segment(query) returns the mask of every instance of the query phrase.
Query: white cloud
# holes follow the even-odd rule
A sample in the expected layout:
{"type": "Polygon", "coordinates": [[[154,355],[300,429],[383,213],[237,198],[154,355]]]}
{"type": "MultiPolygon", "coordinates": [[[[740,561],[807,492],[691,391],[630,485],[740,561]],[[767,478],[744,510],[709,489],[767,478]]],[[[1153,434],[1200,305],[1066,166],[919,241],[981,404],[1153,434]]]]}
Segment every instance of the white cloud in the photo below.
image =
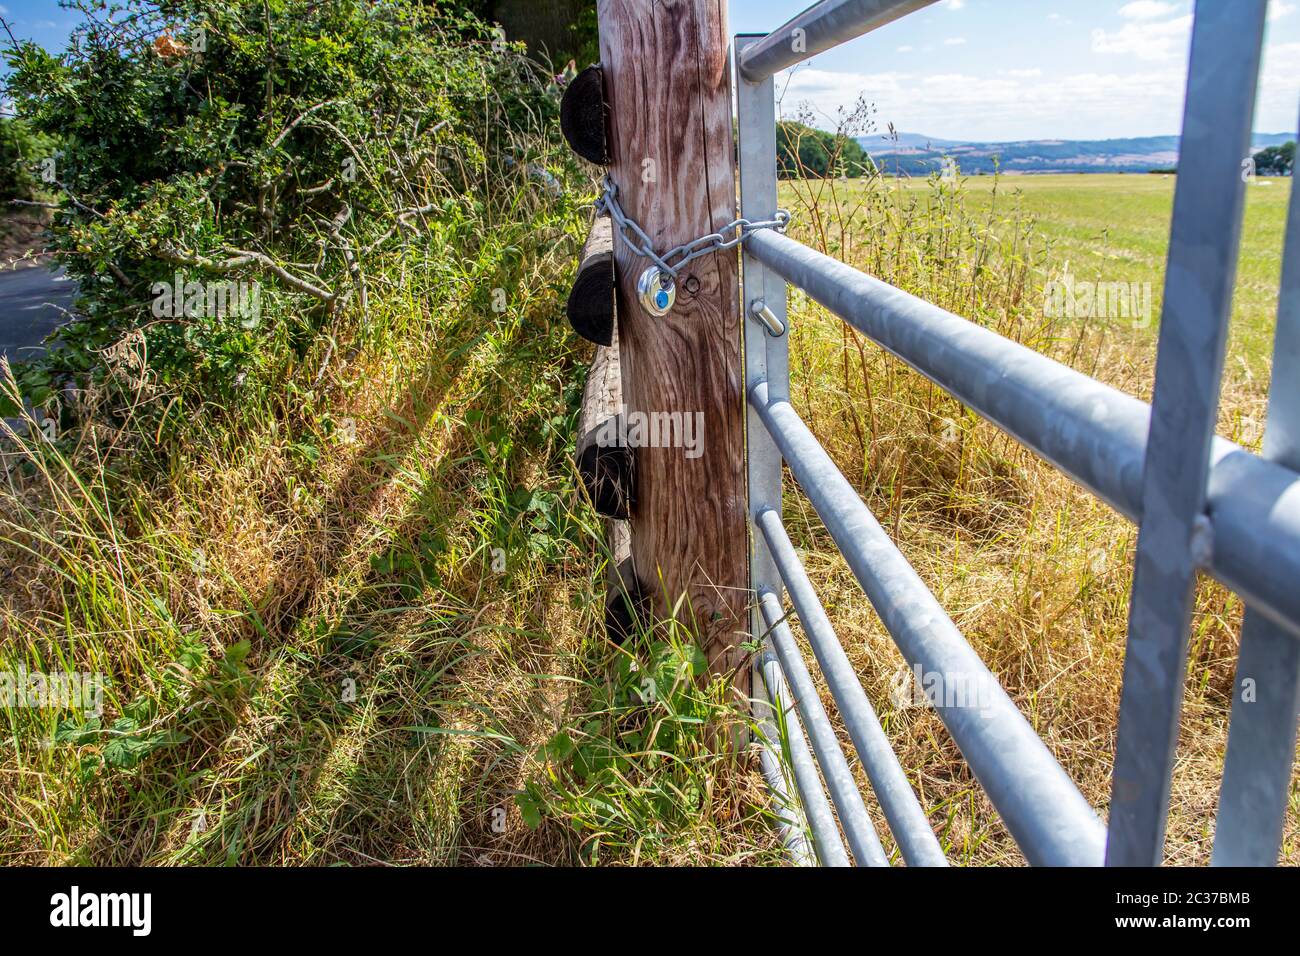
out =
{"type": "MultiPolygon", "coordinates": [[[[1123,5],[1124,19],[1110,28],[1091,32],[1092,64],[1075,67],[1081,71],[1062,76],[1058,68],[994,63],[987,69],[929,75],[911,59],[892,72],[837,73],[805,66],[791,73],[783,99],[784,114],[792,115],[801,103],[810,103],[830,128],[836,109],[851,107],[860,95],[877,106],[880,127],[892,122],[896,128],[945,138],[979,140],[1044,139],[1093,139],[1178,133],[1181,124],[1192,16],[1187,2],[1169,3],[1158,0],[1135,0],[1123,5]]],[[[1254,129],[1266,132],[1296,131],[1300,86],[1300,43],[1288,37],[1265,46],[1254,129]]],[[[896,47],[899,54],[959,45],[965,37],[951,37],[928,45],[896,47]]],[[[1300,10],[1300,0],[1271,0],[1270,16],[1274,18],[1300,10]]]]}
{"type": "Polygon", "coordinates": [[[1058,138],[1080,139],[1149,135],[1176,132],[1180,124],[1185,75],[1180,66],[1139,73],[1082,73],[1062,77],[980,76],[956,73],[929,76],[913,72],[839,73],[804,68],[793,73],[783,98],[783,111],[789,116],[803,100],[812,103],[819,112],[830,115],[839,107],[850,107],[860,94],[878,106],[878,124],[893,123],[897,128],[941,137],[983,140],[1058,138]]]}
{"type": "Polygon", "coordinates": [[[1140,20],[1147,20],[1161,18],[1174,13],[1177,8],[1175,4],[1161,0],[1134,0],[1119,8],[1119,15],[1127,19],[1140,20]]]}
{"type": "Polygon", "coordinates": [[[1266,46],[1263,52],[1258,98],[1256,109],[1254,128],[1262,132],[1295,132],[1297,128],[1297,105],[1300,100],[1300,75],[1295,68],[1300,59],[1300,42],[1278,42],[1266,46]]]}
{"type": "Polygon", "coordinates": [[[1094,53],[1113,54],[1127,54],[1144,61],[1168,61],[1186,57],[1189,49],[1192,15],[1188,14],[1169,20],[1144,20],[1125,24],[1119,30],[1109,31],[1099,28],[1092,31],[1092,49],[1094,53]]]}
{"type": "Polygon", "coordinates": [[[954,10],[961,10],[965,5],[965,0],[946,0],[945,5],[947,9],[954,10]]]}

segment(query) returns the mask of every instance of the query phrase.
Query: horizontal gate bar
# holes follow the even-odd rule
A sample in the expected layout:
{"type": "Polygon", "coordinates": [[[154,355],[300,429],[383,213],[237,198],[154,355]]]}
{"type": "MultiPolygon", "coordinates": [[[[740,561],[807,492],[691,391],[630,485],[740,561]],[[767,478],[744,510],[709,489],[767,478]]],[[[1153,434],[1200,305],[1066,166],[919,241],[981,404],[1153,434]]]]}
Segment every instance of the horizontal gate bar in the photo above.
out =
{"type": "Polygon", "coordinates": [[[777,511],[766,507],[753,520],[766,541],[811,645],[903,856],[909,866],[947,866],[945,855],[884,731],[794,549],[777,511]]]}
{"type": "MultiPolygon", "coordinates": [[[[776,824],[787,853],[796,866],[817,866],[816,854],[807,835],[807,821],[802,804],[796,796],[791,794],[791,787],[794,783],[775,748],[779,747],[779,733],[773,722],[771,706],[756,698],[752,711],[757,721],[760,736],[758,741],[760,767],[771,796],[776,824]]],[[[751,667],[753,678],[751,685],[757,698],[763,694],[762,655],[755,655],[751,667]]]]}
{"type": "MultiPolygon", "coordinates": [[[[759,742],[759,758],[761,771],[772,798],[777,829],[790,859],[797,866],[817,866],[816,854],[804,832],[805,820],[800,802],[790,796],[783,763],[769,744],[759,742]]],[[[766,738],[776,733],[770,722],[761,722],[761,728],[766,738]]]]}
{"type": "MultiPolygon", "coordinates": [[[[969,407],[1004,430],[1132,520],[1138,519],[1151,406],[1047,357],[770,230],[750,234],[747,252],[969,407]]],[[[1207,513],[1214,526],[1209,572],[1269,618],[1300,635],[1300,500],[1300,475],[1216,437],[1207,489],[1207,513]]]]}
{"type": "Polygon", "coordinates": [[[749,391],[749,399],[785,457],[790,470],[826,525],[886,627],[910,665],[920,668],[926,684],[938,683],[939,691],[930,700],[1031,865],[1101,865],[1104,855],[1105,831],[1100,819],[969,644],[787,401],[769,401],[767,383],[760,382],[749,391]]]}
{"type": "Polygon", "coordinates": [[[760,596],[761,609],[769,631],[769,639],[778,656],[783,674],[791,687],[795,703],[833,801],[838,811],[840,823],[857,862],[865,866],[889,866],[888,862],[853,775],[785,618],[785,614],[776,596],[769,591],[760,596]]]}
{"type": "Polygon", "coordinates": [[[817,54],[876,29],[907,14],[936,2],[936,0],[823,0],[792,19],[766,36],[742,55],[739,64],[742,75],[751,82],[758,82],[817,54]]]}
{"type": "Polygon", "coordinates": [[[768,648],[760,658],[761,672],[771,715],[760,715],[760,722],[768,724],[772,731],[770,741],[775,744],[781,740],[776,730],[778,715],[783,715],[786,728],[790,764],[818,857],[824,866],[849,867],[850,863],[805,736],[790,699],[791,695],[775,654],[768,648]]]}

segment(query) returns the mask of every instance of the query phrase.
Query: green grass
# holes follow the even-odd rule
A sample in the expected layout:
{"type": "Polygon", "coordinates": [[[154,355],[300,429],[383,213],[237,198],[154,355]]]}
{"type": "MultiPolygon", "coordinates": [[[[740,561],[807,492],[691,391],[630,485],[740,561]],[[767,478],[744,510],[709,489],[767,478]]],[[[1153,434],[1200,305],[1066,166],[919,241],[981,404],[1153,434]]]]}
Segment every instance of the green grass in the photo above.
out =
{"type": "MultiPolygon", "coordinates": [[[[1151,283],[1155,321],[1144,331],[1151,335],[1158,329],[1176,178],[1171,175],[1080,175],[1007,176],[995,182],[992,176],[965,178],[964,200],[969,213],[978,218],[1011,205],[1033,220],[1038,236],[1046,244],[1053,270],[1069,269],[1079,280],[1151,283]]],[[[1292,179],[1259,177],[1248,188],[1233,307],[1228,374],[1240,375],[1243,362],[1253,376],[1268,373],[1281,267],[1280,251],[1292,183],[1292,179]]],[[[923,194],[929,187],[923,182],[899,183],[910,194],[923,194]]]]}

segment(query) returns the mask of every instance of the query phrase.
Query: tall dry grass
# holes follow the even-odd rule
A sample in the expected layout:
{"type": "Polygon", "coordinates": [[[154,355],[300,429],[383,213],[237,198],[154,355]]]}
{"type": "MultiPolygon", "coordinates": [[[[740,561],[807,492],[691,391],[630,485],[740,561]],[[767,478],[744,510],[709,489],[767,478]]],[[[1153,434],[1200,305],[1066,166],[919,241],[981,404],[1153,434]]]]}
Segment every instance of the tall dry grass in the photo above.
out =
{"type": "MultiPolygon", "coordinates": [[[[677,680],[692,650],[671,624],[631,651],[610,645],[603,635],[604,565],[598,520],[581,494],[570,459],[588,350],[566,327],[562,298],[581,243],[586,182],[571,182],[564,197],[520,164],[495,169],[485,209],[365,266],[372,297],[366,323],[341,323],[307,352],[279,391],[248,393],[238,408],[198,407],[166,454],[135,418],[105,423],[94,390],[63,394],[76,408],[74,429],[48,440],[44,409],[8,425],[0,445],[0,673],[102,673],[106,682],[102,715],[77,706],[0,708],[0,861],[9,864],[518,865],[781,862],[755,765],[746,754],[712,746],[715,729],[741,720],[722,685],[677,680]],[[574,748],[594,749],[613,771],[597,777],[571,760],[574,748]],[[671,693],[645,699],[640,674],[649,667],[671,693]],[[164,469],[133,467],[141,451],[164,469]]],[[[128,343],[105,359],[141,396],[160,396],[128,343]]],[[[17,401],[13,378],[0,368],[0,385],[17,401]]]]}
{"type": "MultiPolygon", "coordinates": [[[[1126,520],[798,292],[791,301],[791,392],[797,409],[1085,795],[1104,817],[1108,803],[1123,662],[1135,531],[1126,520]]],[[[922,190],[888,179],[791,181],[781,197],[795,211],[792,235],[823,252],[1139,397],[1149,397],[1154,365],[1154,336],[1133,323],[1054,318],[1045,314],[1043,285],[1062,268],[1007,180],[997,183],[987,210],[969,211],[962,181],[936,177],[922,190]]],[[[786,495],[787,522],[837,629],[953,861],[971,864],[1020,864],[1024,859],[933,711],[906,702],[903,661],[806,499],[793,488],[786,495]]],[[[1202,864],[1209,862],[1241,615],[1241,601],[1210,581],[1197,590],[1182,727],[1171,800],[1166,856],[1169,863],[1202,864]]],[[[1230,378],[1222,405],[1220,432],[1247,445],[1258,444],[1265,382],[1230,378]]],[[[1300,801],[1293,797],[1283,848],[1284,862],[1300,862],[1300,801]]]]}

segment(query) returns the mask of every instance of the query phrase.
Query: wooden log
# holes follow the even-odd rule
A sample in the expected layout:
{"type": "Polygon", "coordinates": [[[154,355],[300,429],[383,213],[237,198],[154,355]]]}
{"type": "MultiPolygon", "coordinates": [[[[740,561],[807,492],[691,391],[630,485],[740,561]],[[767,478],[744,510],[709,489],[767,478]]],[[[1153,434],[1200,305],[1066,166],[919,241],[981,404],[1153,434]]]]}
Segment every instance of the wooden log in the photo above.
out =
{"type": "Polygon", "coordinates": [[[575,332],[584,338],[602,346],[612,346],[614,341],[615,311],[615,272],[612,223],[608,215],[595,216],[580,257],[577,275],[567,301],[567,316],[575,332]]]}
{"type": "Polygon", "coordinates": [[[622,644],[635,634],[639,624],[643,627],[648,620],[650,606],[645,589],[635,573],[635,566],[631,548],[631,531],[629,522],[611,519],[608,523],[607,542],[610,552],[605,609],[605,626],[607,637],[615,643],[622,644]]]}
{"type": "MultiPolygon", "coordinates": [[[[650,262],[617,243],[615,253],[620,356],[630,434],[633,415],[703,424],[699,448],[684,448],[686,435],[658,436],[660,447],[637,447],[636,506],[632,521],[632,551],[640,579],[651,584],[654,614],[665,618],[684,594],[680,618],[695,627],[714,673],[733,673],[738,691],[749,693],[748,668],[743,668],[748,585],[741,342],[737,252],[714,253],[692,261],[678,278],[676,303],[667,315],[656,319],[640,307],[634,285],[650,262]]],[[[737,216],[725,6],[720,0],[598,0],[601,58],[609,117],[610,170],[623,210],[645,229],[659,252],[720,229],[737,216]]]]}
{"type": "Polygon", "coordinates": [[[584,69],[570,82],[561,99],[560,110],[561,131],[569,145],[580,157],[599,165],[607,165],[609,161],[606,130],[608,114],[604,94],[601,64],[594,64],[584,69]]]}
{"type": "Polygon", "coordinates": [[[575,463],[584,486],[598,513],[610,518],[629,519],[635,502],[635,470],[636,450],[628,445],[622,410],[622,390],[619,355],[616,347],[598,347],[583,393],[575,452],[575,463]]]}

